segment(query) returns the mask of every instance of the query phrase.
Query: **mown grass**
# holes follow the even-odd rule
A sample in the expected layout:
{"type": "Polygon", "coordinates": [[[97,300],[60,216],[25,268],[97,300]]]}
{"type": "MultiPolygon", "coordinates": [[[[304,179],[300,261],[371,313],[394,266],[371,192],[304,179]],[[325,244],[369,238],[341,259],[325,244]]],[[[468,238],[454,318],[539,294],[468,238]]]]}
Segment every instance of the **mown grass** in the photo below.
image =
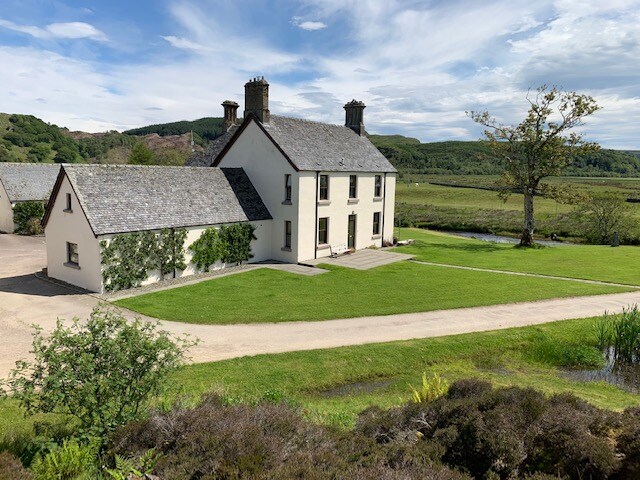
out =
{"type": "Polygon", "coordinates": [[[219,324],[322,320],[438,310],[572,296],[622,292],[623,288],[563,281],[461,270],[401,262],[365,271],[322,265],[331,272],[315,276],[304,276],[268,269],[255,270],[173,289],[156,292],[116,301],[117,305],[160,319],[202,324],[219,324]]]}
{"type": "Polygon", "coordinates": [[[419,229],[402,228],[395,231],[400,238],[412,238],[417,241],[414,245],[396,248],[399,252],[412,254],[419,260],[445,264],[487,268],[508,271],[532,273],[636,285],[640,285],[640,248],[635,246],[610,247],[590,245],[547,247],[532,249],[523,249],[507,244],[499,244],[458,237],[438,232],[419,229]]]}

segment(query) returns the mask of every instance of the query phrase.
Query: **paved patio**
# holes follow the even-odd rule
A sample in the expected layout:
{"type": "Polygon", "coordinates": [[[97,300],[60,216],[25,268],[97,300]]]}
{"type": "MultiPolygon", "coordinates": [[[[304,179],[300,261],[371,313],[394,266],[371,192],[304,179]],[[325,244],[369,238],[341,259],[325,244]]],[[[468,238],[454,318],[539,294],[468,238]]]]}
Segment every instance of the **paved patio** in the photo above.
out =
{"type": "Polygon", "coordinates": [[[366,270],[377,267],[411,259],[413,256],[411,255],[382,250],[368,249],[363,249],[350,254],[341,255],[335,258],[326,257],[304,261],[300,264],[307,265],[316,266],[320,264],[325,264],[334,265],[361,270],[366,270]]]}

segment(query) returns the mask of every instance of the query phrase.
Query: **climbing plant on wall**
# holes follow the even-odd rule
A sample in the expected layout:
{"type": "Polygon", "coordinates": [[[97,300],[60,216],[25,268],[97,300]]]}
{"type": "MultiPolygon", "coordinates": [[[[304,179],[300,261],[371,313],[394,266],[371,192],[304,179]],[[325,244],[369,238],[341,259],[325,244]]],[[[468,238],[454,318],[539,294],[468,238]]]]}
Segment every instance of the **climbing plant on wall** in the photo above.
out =
{"type": "Polygon", "coordinates": [[[150,231],[121,234],[114,236],[109,242],[105,241],[100,242],[102,251],[103,279],[104,288],[108,291],[112,291],[130,288],[138,286],[148,278],[149,270],[159,269],[162,275],[186,269],[184,246],[186,235],[186,229],[163,229],[158,235],[150,231]]]}
{"type": "Polygon", "coordinates": [[[205,230],[201,235],[189,248],[193,253],[192,262],[201,270],[208,272],[211,266],[219,261],[226,263],[240,264],[242,261],[246,261],[253,257],[251,250],[251,241],[256,239],[254,234],[255,230],[254,226],[248,223],[241,223],[228,226],[222,226],[218,229],[212,227],[205,230]]]}

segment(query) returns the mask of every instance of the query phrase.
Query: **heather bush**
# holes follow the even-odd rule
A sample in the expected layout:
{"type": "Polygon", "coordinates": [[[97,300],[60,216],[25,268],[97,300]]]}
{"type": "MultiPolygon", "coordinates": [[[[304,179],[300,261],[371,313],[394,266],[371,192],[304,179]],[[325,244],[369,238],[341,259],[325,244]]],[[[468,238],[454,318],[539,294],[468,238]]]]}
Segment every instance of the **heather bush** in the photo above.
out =
{"type": "Polygon", "coordinates": [[[33,480],[33,475],[26,469],[23,466],[19,459],[15,456],[7,452],[0,452],[0,480],[33,480]]]}

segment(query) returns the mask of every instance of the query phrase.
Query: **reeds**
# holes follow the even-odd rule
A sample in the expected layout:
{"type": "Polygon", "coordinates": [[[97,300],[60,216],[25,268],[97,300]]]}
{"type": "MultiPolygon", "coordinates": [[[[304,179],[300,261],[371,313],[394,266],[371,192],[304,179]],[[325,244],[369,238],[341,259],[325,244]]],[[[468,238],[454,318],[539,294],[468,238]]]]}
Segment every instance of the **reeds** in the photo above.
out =
{"type": "Polygon", "coordinates": [[[622,314],[618,315],[614,315],[607,312],[595,322],[595,329],[598,347],[605,351],[609,350],[615,362],[629,363],[640,363],[640,311],[636,304],[629,308],[624,308],[622,314]]]}

